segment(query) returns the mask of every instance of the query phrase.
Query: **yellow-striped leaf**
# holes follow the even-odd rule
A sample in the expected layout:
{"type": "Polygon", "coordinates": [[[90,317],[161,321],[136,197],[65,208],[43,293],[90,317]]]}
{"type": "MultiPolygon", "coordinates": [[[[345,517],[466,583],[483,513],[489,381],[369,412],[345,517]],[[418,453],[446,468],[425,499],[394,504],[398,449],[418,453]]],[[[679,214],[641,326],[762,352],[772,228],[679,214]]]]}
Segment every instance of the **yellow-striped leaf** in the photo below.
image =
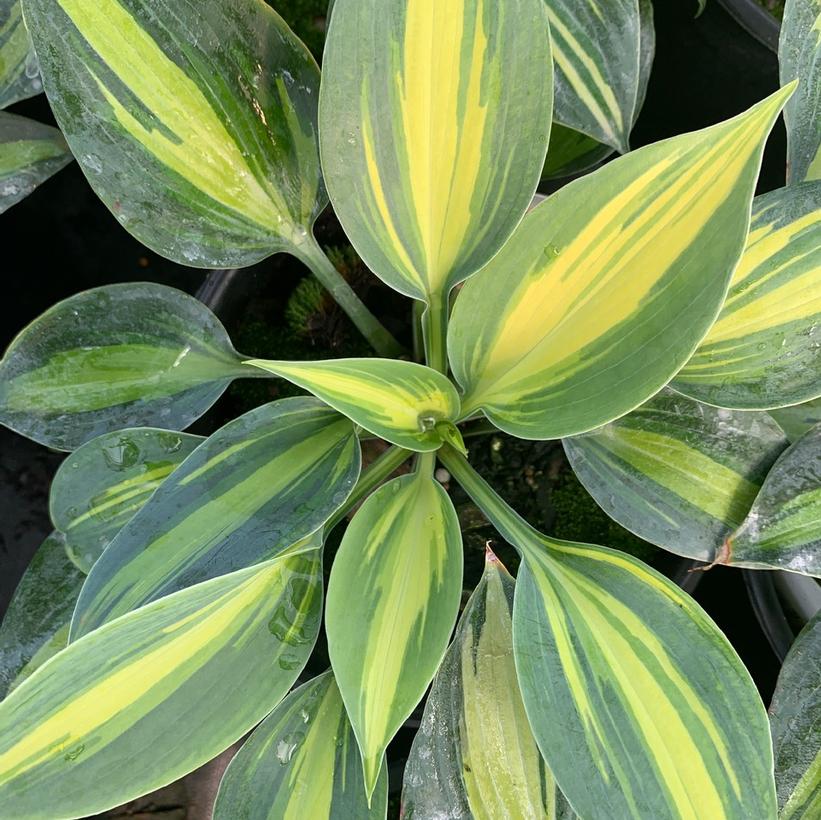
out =
{"type": "Polygon", "coordinates": [[[591,0],[581,3],[576,0],[546,0],[555,66],[555,92],[554,119],[561,124],[583,133],[624,153],[629,150],[629,137],[639,100],[641,55],[641,20],[638,0],[591,0]]]}
{"type": "Polygon", "coordinates": [[[564,447],[572,467],[584,486],[609,516],[642,538],[679,555],[710,562],[719,558],[725,540],[744,520],[770,468],[788,444],[781,429],[767,413],[749,413],[713,408],[666,390],[636,410],[605,427],[583,436],[564,440],[564,447]]]}
{"type": "Polygon", "coordinates": [[[66,546],[76,566],[87,574],[113,538],[146,502],[167,477],[204,441],[203,437],[152,428],[132,428],[103,435],[81,446],[62,463],[51,484],[49,504],[52,522],[67,540],[66,546]]]}
{"type": "Polygon", "coordinates": [[[686,361],[715,319],[746,238],[750,204],[765,138],[792,88],[783,89],[740,116],[713,127],[642,148],[563,188],[529,213],[501,253],[465,285],[456,302],[448,338],[451,366],[466,395],[461,399],[464,418],[481,411],[505,431],[525,438],[546,439],[582,433],[625,414],[659,391],[686,361]]]}
{"type": "Polygon", "coordinates": [[[821,423],[821,398],[802,404],[770,411],[770,415],[774,418],[784,431],[789,439],[794,442],[815,425],[821,423]]]}
{"type": "Polygon", "coordinates": [[[119,616],[187,586],[269,559],[318,530],[350,494],[360,472],[359,444],[350,422],[311,398],[292,398],[259,407],[231,422],[205,441],[170,475],[141,510],[121,530],[92,569],[80,595],[72,625],[72,640],[119,616]]]}
{"type": "Polygon", "coordinates": [[[68,559],[63,536],[55,532],[48,537],[38,549],[16,589],[0,626],[0,700],[38,666],[66,645],[70,620],[85,576],[68,559]]]}
{"type": "Polygon", "coordinates": [[[124,616],[70,646],[47,663],[0,704],[0,807],[8,818],[77,818],[103,811],[173,781],[220,753],[266,716],[288,690],[308,658],[319,630],[322,592],[321,557],[316,552],[287,556],[200,584],[124,616]]]}
{"type": "Polygon", "coordinates": [[[39,73],[39,68],[23,18],[20,0],[0,0],[0,109],[7,107],[13,103],[40,93],[43,89],[39,73]]]}
{"type": "Polygon", "coordinates": [[[490,819],[502,818],[555,819],[557,806],[555,781],[545,766],[529,726],[517,681],[513,654],[512,617],[514,581],[494,555],[489,551],[484,573],[465,608],[454,639],[433,682],[419,731],[415,738],[405,772],[402,799],[404,819],[417,820],[440,817],[490,819]]]}
{"type": "Polygon", "coordinates": [[[729,537],[723,563],[759,568],[775,567],[821,578],[821,445],[821,425],[812,428],[783,453],[769,473],[747,517],[735,533],[729,537]]]}
{"type": "Polygon", "coordinates": [[[800,633],[784,662],[770,706],[770,716],[773,738],[776,782],[780,820],[814,820],[821,815],[821,612],[800,633]]]}
{"type": "Polygon", "coordinates": [[[404,448],[422,452],[436,450],[444,440],[460,442],[459,434],[453,423],[459,414],[459,396],[452,383],[440,373],[422,365],[406,361],[371,358],[367,359],[342,359],[306,362],[289,362],[254,360],[245,363],[278,375],[304,388],[373,434],[404,448]]]}
{"type": "Polygon", "coordinates": [[[305,242],[310,224],[325,205],[315,132],[319,71],[311,55],[272,8],[259,0],[168,0],[129,2],[122,0],[24,0],[26,17],[40,61],[45,89],[62,130],[95,191],[127,229],[152,249],[182,264],[204,267],[249,265],[278,250],[289,250],[305,242]]]}
{"type": "Polygon", "coordinates": [[[480,268],[499,250],[527,209],[538,182],[547,147],[552,104],[552,78],[548,29],[544,0],[451,0],[337,0],[331,19],[324,58],[320,110],[320,133],[324,173],[334,208],[354,246],[373,271],[398,291],[429,302],[480,268]]]}
{"type": "Polygon", "coordinates": [[[234,378],[252,375],[232,346],[223,325],[202,303],[178,290],[152,283],[127,283],[88,290],[56,304],[17,335],[0,363],[0,423],[52,448],[71,450],[105,432],[142,425],[182,430],[209,409],[234,378]]]}
{"type": "Polygon", "coordinates": [[[730,289],[719,317],[697,351],[672,383],[675,388],[688,396],[720,406],[747,409],[767,409],[796,404],[821,396],[821,201],[821,181],[790,186],[755,199],[752,222],[745,252],[732,278],[730,289]]]}
{"type": "Polygon", "coordinates": [[[356,514],[345,533],[330,575],[325,623],[332,666],[362,754],[367,793],[374,791],[386,746],[422,697],[443,657],[459,608],[462,576],[462,541],[455,510],[443,488],[420,468],[416,473],[392,480],[371,495],[356,514]]]}
{"type": "Polygon", "coordinates": [[[288,696],[275,711],[262,722],[229,765],[222,780],[214,809],[214,820],[236,820],[241,817],[256,820],[382,820],[386,817],[388,793],[387,768],[383,759],[378,782],[369,807],[365,789],[360,753],[335,680],[329,671],[303,685],[288,696]]]}
{"type": "Polygon", "coordinates": [[[785,107],[788,143],[788,180],[795,183],[804,180],[821,180],[821,93],[821,0],[790,0],[785,6],[778,51],[781,78],[783,84],[799,79],[800,83],[795,96],[785,107]]]}
{"type": "Polygon", "coordinates": [[[0,215],[33,192],[35,188],[71,161],[71,156],[64,139],[58,130],[19,116],[0,111],[0,215]]]}

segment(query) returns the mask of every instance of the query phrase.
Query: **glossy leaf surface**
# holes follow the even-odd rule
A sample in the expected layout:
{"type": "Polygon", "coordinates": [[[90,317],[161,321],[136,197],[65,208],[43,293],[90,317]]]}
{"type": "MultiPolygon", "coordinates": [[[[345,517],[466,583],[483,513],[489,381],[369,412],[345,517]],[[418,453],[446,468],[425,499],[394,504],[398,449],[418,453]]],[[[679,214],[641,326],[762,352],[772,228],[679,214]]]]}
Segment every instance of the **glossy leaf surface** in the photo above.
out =
{"type": "Polygon", "coordinates": [[[316,551],[273,561],[200,584],[122,617],[71,645],[18,688],[0,706],[0,804],[10,817],[70,818],[95,814],[173,781],[220,753],[267,715],[289,689],[307,660],[319,630],[322,592],[321,558],[316,551]]]}
{"type": "Polygon", "coordinates": [[[338,359],[312,362],[286,362],[255,360],[246,363],[276,374],[304,388],[372,433],[402,447],[423,452],[437,449],[448,431],[456,432],[451,422],[459,416],[459,397],[454,387],[445,376],[430,368],[411,362],[383,359],[338,359]]]}
{"type": "Polygon", "coordinates": [[[132,428],[103,435],[81,446],[63,462],[54,477],[50,491],[50,514],[55,527],[65,535],[69,551],[76,565],[87,574],[113,538],[147,501],[151,495],[173,471],[204,439],[198,436],[151,428],[132,428]]]}
{"type": "Polygon", "coordinates": [[[821,426],[816,426],[795,442],[778,460],[768,475],[746,519],[729,540],[727,563],[764,568],[774,567],[821,577],[821,530],[818,523],[821,518],[821,426]]]}
{"type": "Polygon", "coordinates": [[[337,686],[331,672],[327,672],[295,690],[257,728],[228,767],[222,780],[214,811],[214,820],[236,820],[240,818],[259,820],[382,820],[386,817],[388,793],[387,768],[383,761],[376,790],[368,808],[360,753],[337,686]]]}
{"type": "Polygon", "coordinates": [[[27,196],[39,185],[71,161],[71,156],[64,140],[58,130],[10,113],[0,111],[0,215],[27,196]]]}
{"type": "Polygon", "coordinates": [[[253,375],[234,351],[223,325],[202,303],[178,290],[151,283],[130,283],[87,290],[55,305],[26,327],[14,340],[0,363],[0,423],[50,447],[70,450],[99,435],[125,427],[145,425],[179,430],[189,425],[214,403],[233,378],[253,375]]]}
{"type": "Polygon", "coordinates": [[[560,179],[582,173],[594,167],[612,154],[615,150],[600,143],[585,134],[571,129],[558,123],[554,123],[551,129],[551,137],[546,160],[542,175],[543,179],[560,179]]]}
{"type": "Polygon", "coordinates": [[[635,411],[587,435],[564,440],[564,447],[574,471],[590,494],[609,516],[642,538],[682,556],[710,562],[717,558],[725,539],[743,522],[771,466],[788,444],[780,427],[766,413],[745,413],[709,407],[667,389],[635,411]]]}
{"type": "Polygon", "coordinates": [[[821,180],[821,93],[821,0],[790,0],[785,4],[778,53],[782,85],[799,78],[800,83],[795,95],[785,108],[788,146],[788,181],[792,183],[804,180],[821,180]]]}
{"type": "Polygon", "coordinates": [[[662,388],[690,356],[718,313],[732,271],[745,243],[750,205],[764,140],[791,89],[784,89],[736,118],[710,128],[642,148],[563,188],[528,214],[506,247],[459,293],[447,339],[453,372],[466,393],[461,402],[464,418],[481,411],[503,430],[523,438],[546,439],[582,433],[629,412],[662,388]]]}
{"type": "Polygon", "coordinates": [[[359,509],[347,529],[332,568],[327,597],[325,623],[332,666],[363,757],[367,791],[374,790],[386,746],[424,694],[443,657],[457,614],[460,601],[463,557],[461,535],[454,507],[439,483],[419,472],[392,480],[373,493],[359,509]]]}
{"type": "Polygon", "coordinates": [[[17,685],[38,666],[66,645],[70,619],[85,576],[72,564],[66,553],[63,537],[58,533],[52,533],[38,549],[16,589],[0,626],[0,700],[12,687],[17,685]]]}
{"type": "Polygon", "coordinates": [[[360,472],[359,445],[351,423],[312,398],[295,398],[264,405],[238,418],[207,439],[163,484],[110,544],[89,575],[78,602],[72,626],[72,640],[140,606],[185,587],[269,559],[318,530],[348,496],[360,472]]]}
{"type": "Polygon", "coordinates": [[[800,403],[821,396],[821,222],[821,181],[790,186],[756,198],[753,207],[753,217],[746,249],[732,278],[730,290],[717,320],[695,354],[674,380],[674,387],[692,397],[715,405],[745,409],[765,409],[800,403]]]}
{"type": "Polygon", "coordinates": [[[45,88],[61,128],[95,191],[129,232],[157,252],[180,263],[202,267],[245,266],[303,241],[308,227],[324,205],[316,137],[316,111],[320,73],[309,52],[274,11],[260,0],[139,1],[121,0],[26,0],[25,9],[40,60],[45,88]]]}
{"type": "Polygon", "coordinates": [[[770,411],[771,415],[783,429],[791,441],[795,441],[815,425],[821,423],[821,398],[802,404],[770,411]]]}
{"type": "Polygon", "coordinates": [[[544,162],[552,111],[552,83],[549,36],[544,0],[511,0],[503,4],[486,0],[337,0],[331,19],[324,58],[320,110],[320,137],[325,177],[333,204],[349,238],[370,269],[401,293],[421,299],[442,293],[483,266],[502,246],[529,205],[544,162]]]}
{"type": "Polygon", "coordinates": [[[811,820],[821,815],[821,612],[804,629],[793,644],[781,670],[770,708],[770,717],[773,737],[776,782],[781,820],[811,820]]]}
{"type": "Polygon", "coordinates": [[[459,818],[556,818],[556,784],[545,766],[529,726],[517,681],[513,654],[512,619],[514,581],[491,552],[483,575],[465,608],[452,643],[433,682],[419,731],[416,735],[405,772],[402,800],[403,816],[409,820],[438,817],[459,818]]]}
{"type": "Polygon", "coordinates": [[[0,109],[7,107],[13,103],[40,93],[43,89],[37,61],[23,19],[20,0],[0,0],[0,109]]]}

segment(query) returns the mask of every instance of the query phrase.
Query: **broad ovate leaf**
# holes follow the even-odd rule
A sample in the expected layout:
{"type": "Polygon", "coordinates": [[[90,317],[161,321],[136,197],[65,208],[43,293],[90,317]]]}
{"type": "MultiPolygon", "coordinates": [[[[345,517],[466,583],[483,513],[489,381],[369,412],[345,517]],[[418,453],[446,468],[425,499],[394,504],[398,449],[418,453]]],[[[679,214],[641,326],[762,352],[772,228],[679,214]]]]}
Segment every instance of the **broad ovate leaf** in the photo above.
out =
{"type": "Polygon", "coordinates": [[[744,520],[771,466],[788,444],[782,430],[767,413],[747,413],[709,407],[667,389],[628,415],[588,434],[564,440],[564,447],[573,469],[586,489],[611,518],[644,539],[682,556],[710,562],[718,558],[725,540],[744,520]]]}
{"type": "Polygon", "coordinates": [[[821,398],[802,404],[770,411],[769,415],[773,417],[785,432],[790,441],[794,442],[810,429],[821,422],[821,398]]]}
{"type": "Polygon", "coordinates": [[[459,434],[453,423],[459,414],[459,396],[453,385],[445,376],[431,368],[407,361],[371,358],[367,359],[344,359],[304,362],[289,362],[254,360],[245,363],[273,373],[304,388],[375,435],[404,448],[422,452],[436,450],[444,440],[458,440],[459,434]]]}
{"type": "Polygon", "coordinates": [[[715,319],[746,238],[751,200],[765,139],[791,88],[783,89],[736,118],[713,127],[642,148],[563,188],[529,213],[502,251],[464,287],[456,302],[448,339],[451,366],[465,394],[462,400],[463,418],[482,412],[502,430],[524,438],[547,439],[582,433],[629,412],[663,387],[690,356],[715,319]]]}
{"type": "Polygon", "coordinates": [[[552,105],[552,80],[549,33],[544,0],[450,0],[337,0],[332,13],[324,58],[320,108],[320,138],[325,178],[334,208],[355,248],[375,274],[404,294],[430,302],[483,266],[502,246],[527,209],[539,180],[549,136],[552,105]]]}
{"type": "Polygon", "coordinates": [[[813,820],[821,815],[821,612],[805,626],[788,653],[778,679],[770,708],[770,714],[775,760],[775,775],[778,798],[780,820],[813,820]]]}
{"type": "Polygon", "coordinates": [[[272,558],[319,529],[350,494],[360,472],[360,451],[352,423],[312,398],[293,398],[264,405],[238,418],[207,439],[168,477],[141,510],[120,531],[91,570],[80,596],[72,624],[72,640],[119,616],[180,589],[272,558]]]}
{"type": "Polygon", "coordinates": [[[326,672],[295,690],[260,724],[229,765],[222,779],[214,810],[214,820],[236,820],[242,818],[261,820],[280,820],[284,818],[319,820],[382,820],[386,817],[388,794],[387,767],[383,761],[376,789],[368,805],[359,750],[332,672],[326,672]]]}
{"type": "Polygon", "coordinates": [[[65,142],[58,130],[23,117],[0,111],[0,215],[34,191],[36,187],[61,169],[71,161],[71,155],[65,142]]]}
{"type": "Polygon", "coordinates": [[[729,537],[722,562],[757,568],[776,568],[821,577],[821,462],[821,424],[812,428],[783,453],[769,473],[748,515],[737,531],[729,537]]]}
{"type": "Polygon", "coordinates": [[[672,382],[676,389],[694,398],[719,406],[747,409],[769,409],[800,403],[821,396],[821,181],[792,185],[754,199],[753,216],[746,249],[732,278],[730,289],[718,318],[696,353],[672,382]]]}
{"type": "Polygon", "coordinates": [[[0,700],[38,666],[58,651],[66,646],[70,621],[84,578],[83,574],[72,564],[67,555],[64,540],[60,533],[55,532],[48,536],[38,549],[16,589],[0,626],[0,700]]]}
{"type": "Polygon", "coordinates": [[[209,409],[234,378],[246,376],[253,372],[241,365],[242,358],[234,351],[224,327],[208,308],[194,298],[175,289],[149,282],[106,286],[86,291],[60,302],[25,328],[12,342],[0,364],[0,423],[49,447],[70,450],[99,435],[129,426],[152,426],[182,430],[209,409]]]}
{"type": "Polygon", "coordinates": [[[178,263],[202,267],[231,267],[251,264],[278,250],[289,250],[305,241],[308,228],[324,205],[315,126],[320,71],[307,50],[272,8],[259,0],[127,2],[123,0],[25,0],[25,12],[42,69],[44,86],[60,126],[93,188],[122,224],[143,243],[178,263]]]}
{"type": "Polygon", "coordinates": [[[38,64],[23,20],[22,9],[20,0],[0,0],[0,110],[20,100],[36,95],[43,90],[38,64]]]}
{"type": "Polygon", "coordinates": [[[321,557],[317,551],[287,556],[194,586],[118,619],[69,646],[30,677],[0,705],[0,804],[6,817],[76,818],[104,811],[171,782],[210,760],[246,733],[274,708],[296,679],[311,652],[320,625],[322,590],[321,557]]]}
{"type": "Polygon", "coordinates": [[[785,108],[788,149],[788,181],[793,182],[821,179],[821,83],[821,0],[788,0],[785,5],[778,50],[781,81],[785,84],[798,78],[799,85],[795,95],[785,108]]]}
{"type": "Polygon", "coordinates": [[[145,503],[162,483],[205,439],[199,436],[152,428],[130,428],[101,436],[83,445],[64,460],[52,481],[49,502],[51,519],[55,526],[66,538],[68,551],[75,565],[87,573],[114,537],[145,503]]]}
{"type": "Polygon", "coordinates": [[[515,582],[493,554],[489,551],[484,573],[467,604],[454,637],[431,687],[420,728],[415,738],[405,771],[402,799],[403,816],[409,820],[439,817],[460,818],[555,818],[557,797],[555,783],[544,763],[530,729],[517,682],[513,652],[512,615],[515,582]]]}
{"type": "Polygon", "coordinates": [[[442,487],[423,470],[390,481],[368,497],[346,530],[330,575],[325,622],[332,667],[361,751],[368,794],[375,788],[386,746],[424,694],[443,657],[457,614],[460,600],[463,562],[461,535],[455,509],[442,487]]]}

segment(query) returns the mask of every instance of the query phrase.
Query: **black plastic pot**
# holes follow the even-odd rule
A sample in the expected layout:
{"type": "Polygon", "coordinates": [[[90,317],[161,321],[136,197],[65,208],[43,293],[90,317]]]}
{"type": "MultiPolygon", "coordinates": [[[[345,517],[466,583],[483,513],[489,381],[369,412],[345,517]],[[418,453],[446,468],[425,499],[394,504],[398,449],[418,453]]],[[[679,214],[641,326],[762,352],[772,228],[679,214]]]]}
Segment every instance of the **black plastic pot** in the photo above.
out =
{"type": "Polygon", "coordinates": [[[750,34],[773,51],[777,53],[780,30],[780,24],[778,20],[754,0],[719,0],[720,3],[735,20],[750,34]]]}

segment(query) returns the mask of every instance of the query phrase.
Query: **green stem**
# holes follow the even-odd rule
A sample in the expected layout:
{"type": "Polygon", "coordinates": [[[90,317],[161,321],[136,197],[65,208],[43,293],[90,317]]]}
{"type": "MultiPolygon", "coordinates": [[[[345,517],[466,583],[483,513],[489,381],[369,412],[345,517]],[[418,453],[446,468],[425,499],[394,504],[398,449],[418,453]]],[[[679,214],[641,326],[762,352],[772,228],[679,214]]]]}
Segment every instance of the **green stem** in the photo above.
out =
{"type": "Polygon", "coordinates": [[[302,243],[294,246],[292,250],[293,255],[306,264],[380,356],[392,358],[400,356],[405,350],[364,304],[321,249],[313,235],[309,232],[302,243]]]}
{"type": "Polygon", "coordinates": [[[427,366],[432,368],[447,375],[447,352],[446,348],[448,317],[448,298],[439,294],[431,296],[428,306],[423,315],[423,331],[427,366]]]}
{"type": "Polygon", "coordinates": [[[427,305],[422,301],[414,300],[412,311],[413,335],[413,352],[415,361],[420,362],[424,360],[425,352],[424,341],[423,316],[427,305]]]}
{"type": "Polygon", "coordinates": [[[372,492],[414,453],[394,445],[373,462],[361,475],[351,494],[343,505],[331,517],[325,525],[325,531],[329,532],[348,515],[350,511],[354,508],[372,492]]]}
{"type": "Polygon", "coordinates": [[[487,419],[478,419],[469,426],[461,429],[462,437],[465,439],[482,435],[497,434],[501,433],[500,429],[487,419]]]}

